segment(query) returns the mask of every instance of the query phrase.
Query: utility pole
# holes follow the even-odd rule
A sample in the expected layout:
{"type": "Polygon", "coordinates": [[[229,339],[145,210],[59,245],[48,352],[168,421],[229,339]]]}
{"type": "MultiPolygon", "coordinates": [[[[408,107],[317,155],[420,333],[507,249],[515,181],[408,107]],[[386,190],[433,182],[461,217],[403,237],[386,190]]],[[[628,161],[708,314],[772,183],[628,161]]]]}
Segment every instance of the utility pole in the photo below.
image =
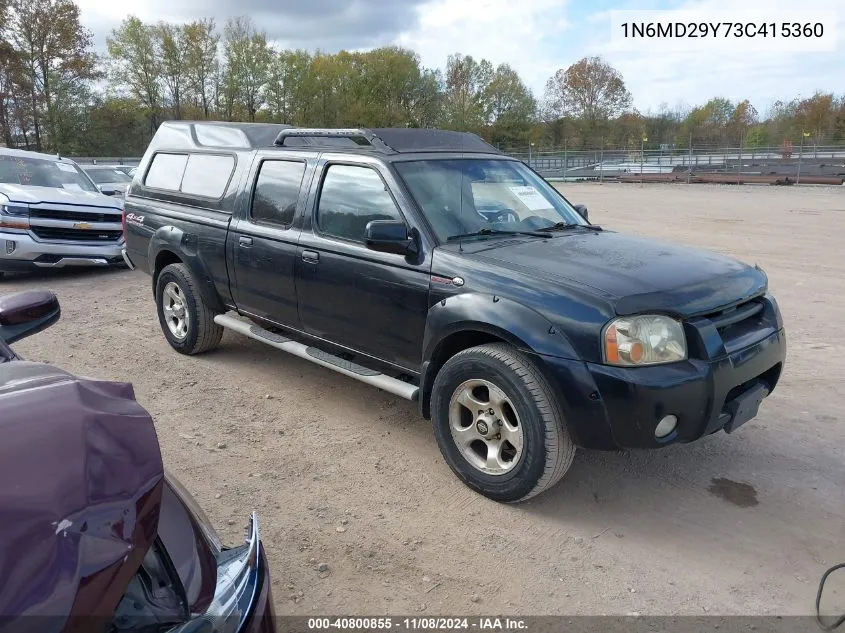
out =
{"type": "Polygon", "coordinates": [[[568,167],[567,141],[564,137],[564,165],[563,176],[564,182],[566,182],[566,178],[568,167]]]}
{"type": "Polygon", "coordinates": [[[644,152],[644,143],[648,140],[646,135],[643,134],[641,142],[641,150],[640,173],[640,184],[643,185],[643,174],[644,152]]]}
{"type": "Polygon", "coordinates": [[[693,155],[692,140],[692,133],[690,133],[689,138],[689,162],[686,180],[689,185],[691,178],[692,162],[693,155]]]}
{"type": "Polygon", "coordinates": [[[600,184],[603,184],[603,137],[601,138],[600,153],[599,165],[600,175],[600,184]]]}
{"type": "Polygon", "coordinates": [[[742,132],[740,135],[739,155],[738,166],[738,180],[737,184],[741,184],[742,162],[743,140],[742,132]]]}
{"type": "Polygon", "coordinates": [[[802,135],[800,143],[799,154],[798,166],[796,184],[800,184],[801,164],[802,163],[803,149],[804,138],[810,136],[809,132],[803,131],[802,129],[802,135]]]}

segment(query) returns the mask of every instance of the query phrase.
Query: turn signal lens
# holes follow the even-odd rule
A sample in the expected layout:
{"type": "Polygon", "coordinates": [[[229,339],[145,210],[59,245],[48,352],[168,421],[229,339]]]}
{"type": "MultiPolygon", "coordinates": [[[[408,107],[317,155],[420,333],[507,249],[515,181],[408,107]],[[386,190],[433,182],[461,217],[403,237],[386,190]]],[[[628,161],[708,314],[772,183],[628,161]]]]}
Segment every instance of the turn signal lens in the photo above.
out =
{"type": "Polygon", "coordinates": [[[613,321],[605,328],[603,344],[605,362],[610,365],[625,366],[643,366],[681,361],[687,358],[686,342],[681,323],[669,317],[661,315],[639,315],[641,316],[623,317],[613,321]]]}

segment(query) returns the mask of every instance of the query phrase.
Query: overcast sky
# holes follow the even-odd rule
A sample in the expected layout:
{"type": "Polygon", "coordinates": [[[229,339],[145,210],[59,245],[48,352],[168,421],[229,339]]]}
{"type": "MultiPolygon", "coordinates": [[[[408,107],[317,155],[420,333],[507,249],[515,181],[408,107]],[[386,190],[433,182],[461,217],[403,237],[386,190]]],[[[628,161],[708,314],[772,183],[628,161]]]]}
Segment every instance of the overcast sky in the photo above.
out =
{"type": "Polygon", "coordinates": [[[278,46],[335,52],[341,49],[364,49],[395,43],[417,50],[425,66],[444,67],[449,53],[459,52],[514,66],[537,96],[541,98],[546,80],[556,71],[587,55],[603,55],[621,72],[634,98],[634,105],[642,111],[655,110],[661,105],[699,104],[716,95],[734,100],[749,98],[763,115],[774,100],[811,95],[817,90],[845,94],[845,1],[833,0],[237,0],[135,0],[131,4],[109,0],[76,0],[82,9],[83,22],[94,34],[98,48],[104,48],[106,35],[131,11],[144,21],[185,21],[210,15],[222,25],[230,15],[247,14],[278,46]],[[814,20],[821,15],[828,19],[828,34],[836,27],[837,50],[817,52],[740,51],[728,40],[709,47],[687,38],[683,43],[688,49],[670,52],[657,50],[650,41],[621,47],[611,42],[611,10],[650,9],[693,9],[699,17],[716,22],[730,19],[740,5],[757,22],[788,19],[814,20]]]}

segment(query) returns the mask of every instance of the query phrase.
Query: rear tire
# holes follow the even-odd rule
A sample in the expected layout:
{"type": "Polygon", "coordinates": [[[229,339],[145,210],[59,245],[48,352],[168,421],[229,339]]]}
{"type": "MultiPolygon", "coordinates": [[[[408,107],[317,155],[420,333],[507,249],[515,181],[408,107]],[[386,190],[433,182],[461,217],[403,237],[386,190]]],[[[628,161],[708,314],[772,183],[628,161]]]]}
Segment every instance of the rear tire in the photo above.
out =
{"type": "Polygon", "coordinates": [[[466,349],[450,358],[439,371],[433,384],[431,410],[435,435],[442,454],[453,471],[470,488],[495,501],[518,502],[536,496],[559,481],[571,465],[575,452],[575,446],[568,434],[560,408],[546,380],[528,356],[503,342],[466,349]]]}
{"type": "Polygon", "coordinates": [[[156,298],[157,312],[161,328],[169,344],[178,352],[188,355],[194,355],[217,347],[222,337],[223,328],[214,322],[215,313],[205,305],[198,290],[198,285],[189,269],[182,263],[167,265],[159,274],[156,284],[156,298]]]}

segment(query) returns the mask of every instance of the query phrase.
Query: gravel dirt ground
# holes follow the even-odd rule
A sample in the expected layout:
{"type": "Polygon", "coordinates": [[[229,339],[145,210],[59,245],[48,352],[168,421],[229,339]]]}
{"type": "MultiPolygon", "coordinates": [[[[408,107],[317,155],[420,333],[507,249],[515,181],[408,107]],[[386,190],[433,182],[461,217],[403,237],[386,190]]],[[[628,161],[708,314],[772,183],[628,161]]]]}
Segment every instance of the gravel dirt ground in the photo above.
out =
{"type": "Polygon", "coordinates": [[[441,458],[430,427],[412,404],[227,331],[219,350],[189,359],[171,350],[160,332],[147,275],[126,270],[55,273],[10,277],[0,281],[2,293],[38,287],[57,291],[64,313],[58,325],[15,346],[28,359],[48,361],[78,374],[133,382],[138,399],[155,417],[166,465],[191,489],[226,539],[236,543],[251,509],[258,510],[271,567],[278,614],[702,614],[810,614],[821,571],[845,557],[845,432],[841,403],[845,359],[835,338],[845,310],[845,188],[802,188],[580,184],[562,188],[571,201],[588,204],[593,222],[611,228],[713,249],[765,267],[786,321],[789,349],[784,377],[757,417],[732,436],[720,433],[693,444],[651,452],[607,453],[580,451],[568,475],[553,490],[521,505],[499,505],[473,493],[456,479],[441,458]]]}

